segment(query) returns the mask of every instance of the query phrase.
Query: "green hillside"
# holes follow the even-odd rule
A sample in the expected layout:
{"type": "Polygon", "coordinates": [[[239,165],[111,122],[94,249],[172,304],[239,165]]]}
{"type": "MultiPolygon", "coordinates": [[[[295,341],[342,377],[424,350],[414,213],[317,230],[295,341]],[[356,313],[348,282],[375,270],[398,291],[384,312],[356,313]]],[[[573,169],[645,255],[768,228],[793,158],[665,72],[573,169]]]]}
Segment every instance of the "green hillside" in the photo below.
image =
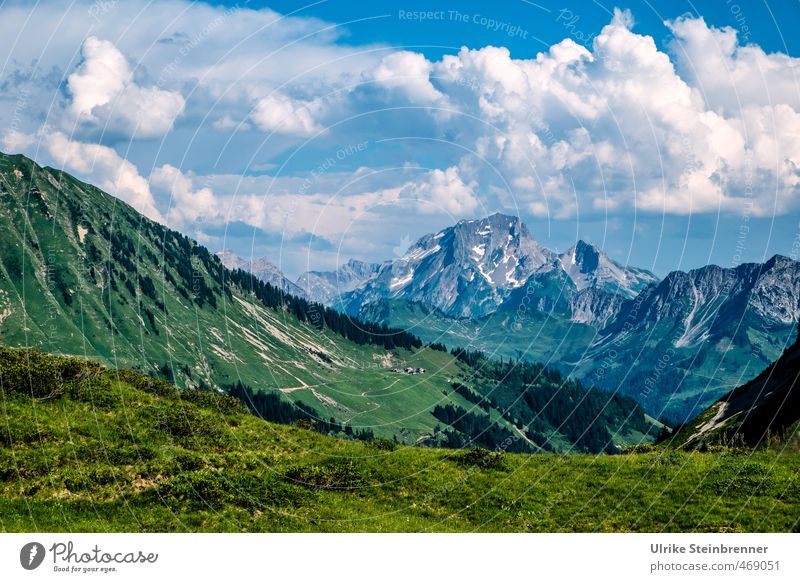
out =
{"type": "MultiPolygon", "coordinates": [[[[491,391],[493,381],[445,351],[424,347],[416,337],[381,326],[364,324],[326,308],[287,295],[243,272],[226,270],[215,255],[192,240],[143,217],[127,205],[92,186],[56,170],[40,167],[26,157],[0,155],[0,222],[5,226],[0,241],[0,342],[9,347],[33,347],[50,353],[75,355],[165,378],[184,388],[202,387],[225,391],[239,386],[253,393],[275,393],[312,411],[321,428],[370,434],[408,444],[457,445],[476,441],[490,447],[511,434],[525,434],[535,415],[510,417],[499,401],[484,411],[452,387],[465,381],[481,392],[491,391]],[[444,422],[441,407],[458,410],[457,426],[444,422]],[[424,368],[425,374],[407,374],[402,370],[424,368]]],[[[643,411],[630,399],[620,403],[628,413],[611,416],[602,411],[584,421],[591,423],[569,437],[550,423],[537,428],[539,444],[525,437],[516,446],[526,450],[579,450],[595,452],[653,440],[652,432],[642,431],[643,411]]],[[[554,395],[544,404],[574,397],[546,378],[534,378],[526,385],[505,386],[521,397],[523,391],[542,386],[554,395]]]]}
{"type": "Polygon", "coordinates": [[[332,438],[304,428],[305,423],[290,426],[267,423],[246,412],[236,400],[205,391],[181,391],[162,381],[131,371],[102,369],[98,365],[26,351],[1,349],[0,360],[0,531],[271,531],[569,531],[797,531],[800,512],[800,456],[768,450],[706,453],[653,449],[648,452],[611,456],[494,453],[480,449],[463,451],[400,446],[384,440],[366,442],[332,438]]]}
{"type": "Polygon", "coordinates": [[[516,310],[500,311],[479,319],[455,319],[422,304],[401,300],[384,300],[365,306],[360,313],[363,318],[409,331],[426,341],[443,343],[449,347],[467,346],[497,358],[502,357],[543,363],[587,384],[629,396],[641,404],[647,413],[670,424],[677,424],[698,414],[717,399],[756,374],[779,356],[784,348],[797,335],[793,325],[784,325],[767,330],[750,316],[732,322],[728,326],[736,329],[722,339],[705,341],[692,346],[680,347],[675,345],[675,321],[662,320],[644,329],[603,337],[590,325],[571,321],[559,314],[516,310]]]}
{"type": "Polygon", "coordinates": [[[794,451],[800,450],[800,390],[797,383],[800,378],[800,337],[793,345],[786,349],[780,357],[757,376],[725,395],[685,426],[680,427],[669,441],[669,445],[691,449],[722,445],[757,446],[764,443],[778,443],[794,451]]]}

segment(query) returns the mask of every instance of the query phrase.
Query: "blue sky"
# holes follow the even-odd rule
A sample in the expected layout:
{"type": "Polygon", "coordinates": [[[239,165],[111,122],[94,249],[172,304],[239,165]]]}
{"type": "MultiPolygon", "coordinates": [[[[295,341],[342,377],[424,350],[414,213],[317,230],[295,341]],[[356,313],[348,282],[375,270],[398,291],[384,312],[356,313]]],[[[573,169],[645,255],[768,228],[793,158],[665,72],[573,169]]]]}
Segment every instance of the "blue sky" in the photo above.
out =
{"type": "Polygon", "coordinates": [[[725,266],[798,252],[800,168],[800,39],[792,30],[800,15],[798,2],[486,2],[250,2],[206,4],[181,1],[102,3],[85,0],[65,9],[60,2],[7,3],[0,10],[0,144],[4,151],[25,153],[101,186],[153,218],[189,234],[215,250],[229,247],[244,256],[267,256],[293,278],[305,269],[330,269],[352,257],[375,261],[391,258],[405,242],[463,219],[501,211],[522,216],[541,243],[563,251],[582,237],[604,247],[612,257],[659,273],[716,263],[725,266]]]}

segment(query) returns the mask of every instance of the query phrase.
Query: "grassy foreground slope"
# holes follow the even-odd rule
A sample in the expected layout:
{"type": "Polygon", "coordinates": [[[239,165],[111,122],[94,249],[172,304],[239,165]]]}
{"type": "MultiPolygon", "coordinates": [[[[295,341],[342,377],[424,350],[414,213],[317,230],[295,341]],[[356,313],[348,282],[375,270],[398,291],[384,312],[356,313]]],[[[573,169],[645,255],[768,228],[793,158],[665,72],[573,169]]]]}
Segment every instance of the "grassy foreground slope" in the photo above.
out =
{"type": "Polygon", "coordinates": [[[204,391],[180,391],[165,382],[138,373],[25,351],[5,350],[0,397],[0,530],[9,531],[719,531],[797,531],[800,512],[800,455],[771,451],[690,453],[667,449],[615,456],[498,454],[480,450],[458,451],[399,446],[383,440],[364,442],[332,438],[306,428],[267,423],[243,410],[235,399],[204,391]]]}

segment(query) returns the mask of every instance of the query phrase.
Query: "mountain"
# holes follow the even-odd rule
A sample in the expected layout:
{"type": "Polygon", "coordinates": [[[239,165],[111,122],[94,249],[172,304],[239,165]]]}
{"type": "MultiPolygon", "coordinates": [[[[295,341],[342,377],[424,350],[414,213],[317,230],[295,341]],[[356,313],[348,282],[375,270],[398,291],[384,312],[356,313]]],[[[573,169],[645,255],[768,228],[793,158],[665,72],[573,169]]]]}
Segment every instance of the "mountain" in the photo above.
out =
{"type": "Polygon", "coordinates": [[[519,218],[498,213],[480,220],[464,220],[437,233],[423,236],[400,259],[383,265],[373,277],[342,297],[343,309],[356,316],[365,306],[386,299],[399,299],[426,304],[450,317],[478,319],[499,310],[517,309],[521,305],[540,311],[557,313],[581,323],[603,324],[613,316],[624,299],[632,297],[645,286],[659,279],[647,270],[624,266],[613,260],[596,246],[580,241],[565,253],[558,255],[540,245],[519,218]]]}
{"type": "Polygon", "coordinates": [[[634,396],[652,414],[680,423],[697,414],[748,376],[768,365],[794,340],[800,312],[800,262],[776,255],[763,264],[747,263],[730,269],[712,265],[687,272],[675,271],[658,284],[650,284],[635,298],[624,302],[613,319],[599,331],[597,339],[581,354],[581,360],[570,372],[589,383],[634,396]]]}
{"type": "Polygon", "coordinates": [[[322,430],[348,436],[366,433],[408,444],[494,447],[511,438],[513,452],[545,450],[599,452],[653,439],[652,424],[633,400],[570,384],[560,391],[550,372],[511,379],[498,378],[491,365],[476,366],[406,332],[357,320],[326,307],[289,294],[243,270],[225,268],[219,257],[189,238],[148,219],[121,201],[54,168],[42,168],[23,156],[0,155],[0,340],[5,347],[34,347],[50,353],[86,357],[115,367],[134,368],[145,374],[163,377],[186,389],[202,389],[252,395],[247,401],[270,419],[283,422],[294,420],[299,409],[322,430]],[[534,400],[514,418],[507,415],[502,401],[490,399],[494,388],[502,381],[505,395],[530,391],[551,396],[534,400]],[[588,413],[555,424],[550,411],[534,410],[532,406],[568,409],[571,402],[586,402],[588,413]]]}
{"type": "Polygon", "coordinates": [[[278,267],[264,257],[249,260],[241,258],[230,250],[223,250],[215,253],[220,259],[225,267],[232,270],[239,269],[252,273],[260,280],[282,290],[287,293],[300,297],[307,297],[303,289],[286,278],[278,267]]]}
{"type": "Polygon", "coordinates": [[[302,274],[297,280],[297,285],[305,292],[305,296],[314,301],[327,305],[334,305],[339,296],[357,288],[378,274],[382,265],[377,263],[370,263],[353,259],[349,261],[334,271],[309,271],[302,274]]]}
{"type": "Polygon", "coordinates": [[[402,258],[383,265],[377,275],[360,288],[348,294],[343,300],[348,312],[355,314],[365,305],[385,298],[400,298],[424,303],[454,317],[478,317],[495,311],[510,290],[522,285],[529,275],[554,255],[537,243],[520,219],[498,213],[480,220],[464,220],[437,233],[424,236],[411,246],[402,258]]]}
{"type": "Polygon", "coordinates": [[[574,246],[558,257],[559,266],[566,272],[578,291],[582,291],[588,288],[598,289],[629,298],[636,296],[643,288],[650,284],[658,281],[658,277],[649,271],[634,267],[625,266],[612,259],[598,247],[594,245],[581,240],[574,246]]]}
{"type": "Polygon", "coordinates": [[[643,269],[624,266],[613,260],[598,247],[580,240],[576,245],[539,267],[519,288],[512,290],[500,306],[499,310],[518,310],[522,308],[553,314],[558,314],[576,322],[602,327],[615,316],[625,300],[633,297],[648,285],[658,281],[655,275],[643,269]]]}
{"type": "Polygon", "coordinates": [[[670,443],[684,448],[694,448],[710,444],[741,444],[756,446],[775,438],[784,441],[798,440],[800,425],[800,338],[771,365],[752,380],[726,394],[690,423],[670,438],[670,443]]]}
{"type": "Polygon", "coordinates": [[[671,424],[682,424],[775,359],[795,339],[796,323],[800,317],[800,263],[777,255],[763,264],[743,264],[729,270],[713,265],[691,271],[670,273],[663,281],[647,285],[632,300],[593,286],[579,290],[564,269],[554,268],[534,273],[523,286],[513,291],[496,312],[474,319],[456,318],[427,305],[399,299],[382,300],[364,306],[359,313],[362,318],[407,329],[427,341],[480,350],[494,357],[508,357],[546,363],[588,384],[628,395],[640,402],[648,413],[671,424]]]}

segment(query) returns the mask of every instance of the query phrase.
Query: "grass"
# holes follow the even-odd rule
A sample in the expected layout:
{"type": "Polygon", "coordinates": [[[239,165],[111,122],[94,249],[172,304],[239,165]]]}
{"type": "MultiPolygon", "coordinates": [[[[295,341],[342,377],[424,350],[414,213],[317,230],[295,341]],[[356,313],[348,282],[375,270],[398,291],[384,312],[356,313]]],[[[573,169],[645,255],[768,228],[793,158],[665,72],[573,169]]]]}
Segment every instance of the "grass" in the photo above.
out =
{"type": "Polygon", "coordinates": [[[333,438],[301,427],[269,424],[243,411],[234,400],[209,393],[181,392],[140,375],[92,368],[94,373],[64,377],[62,388],[32,399],[24,386],[4,384],[0,406],[0,528],[4,531],[159,531],[283,532],[288,531],[514,531],[518,532],[595,531],[795,531],[800,510],[800,454],[795,452],[718,450],[704,453],[642,447],[641,452],[612,456],[535,454],[531,455],[428,449],[396,445],[387,441],[362,442],[333,438]]]}

